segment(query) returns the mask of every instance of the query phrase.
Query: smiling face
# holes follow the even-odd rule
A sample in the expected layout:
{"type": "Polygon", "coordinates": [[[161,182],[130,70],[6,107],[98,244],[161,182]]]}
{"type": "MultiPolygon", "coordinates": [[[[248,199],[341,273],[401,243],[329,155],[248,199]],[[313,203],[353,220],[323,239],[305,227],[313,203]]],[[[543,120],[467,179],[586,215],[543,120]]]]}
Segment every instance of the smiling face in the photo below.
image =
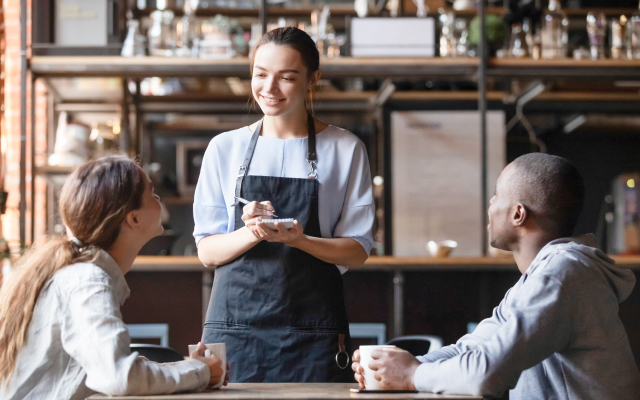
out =
{"type": "Polygon", "coordinates": [[[509,164],[502,172],[497,181],[495,195],[491,198],[488,213],[489,219],[488,230],[490,243],[492,247],[504,250],[511,250],[511,245],[517,238],[514,224],[512,222],[517,202],[514,189],[511,180],[514,175],[517,171],[513,164],[509,164]]]}
{"type": "Polygon", "coordinates": [[[284,45],[277,45],[273,43],[266,43],[257,49],[254,60],[252,79],[252,95],[266,116],[281,116],[292,113],[296,113],[305,109],[305,96],[317,79],[316,74],[310,79],[308,75],[308,70],[303,63],[300,53],[291,47],[284,45]]]}

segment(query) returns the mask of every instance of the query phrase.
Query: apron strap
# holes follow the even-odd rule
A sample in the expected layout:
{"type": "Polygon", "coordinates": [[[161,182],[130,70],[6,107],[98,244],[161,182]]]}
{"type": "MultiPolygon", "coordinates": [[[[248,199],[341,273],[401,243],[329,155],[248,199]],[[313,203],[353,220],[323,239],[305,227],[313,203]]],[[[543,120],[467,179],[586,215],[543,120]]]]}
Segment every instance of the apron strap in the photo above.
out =
{"type": "Polygon", "coordinates": [[[339,334],[338,341],[339,339],[338,347],[339,345],[339,350],[335,357],[335,359],[337,366],[341,369],[346,369],[350,363],[350,359],[349,355],[346,351],[345,340],[345,334],[339,334]],[[340,357],[341,353],[345,355],[345,362],[341,362],[340,357]]]}
{"type": "MultiPolygon", "coordinates": [[[[239,202],[238,197],[241,197],[241,190],[243,181],[247,174],[249,167],[260,133],[263,121],[262,118],[258,123],[252,136],[242,165],[237,176],[235,192],[235,201],[233,206],[236,206],[239,202]]],[[[310,165],[311,169],[307,177],[311,179],[316,179],[317,175],[316,168],[317,161],[316,146],[316,137],[314,120],[312,116],[308,113],[308,147],[307,160],[310,165]]]]}
{"type": "Polygon", "coordinates": [[[308,116],[308,149],[307,160],[310,165],[311,169],[308,175],[308,179],[316,179],[317,177],[316,166],[317,162],[316,145],[316,137],[314,119],[309,113],[308,116]]]}
{"type": "Polygon", "coordinates": [[[252,157],[254,153],[255,149],[260,133],[262,125],[263,119],[259,120],[255,130],[252,136],[244,159],[243,164],[240,168],[237,178],[236,182],[235,195],[235,201],[233,205],[234,206],[238,205],[239,201],[238,198],[241,197],[241,190],[243,181],[247,174],[252,157]]]}

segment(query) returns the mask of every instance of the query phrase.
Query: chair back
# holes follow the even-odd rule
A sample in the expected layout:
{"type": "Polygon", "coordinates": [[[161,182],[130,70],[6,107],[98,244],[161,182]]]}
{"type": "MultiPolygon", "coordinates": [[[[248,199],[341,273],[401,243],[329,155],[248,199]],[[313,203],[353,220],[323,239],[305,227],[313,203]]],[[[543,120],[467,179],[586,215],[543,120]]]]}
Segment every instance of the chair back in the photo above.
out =
{"type": "Polygon", "coordinates": [[[135,351],[139,353],[139,355],[143,356],[152,361],[160,363],[164,363],[182,361],[184,360],[184,357],[175,350],[169,347],[164,347],[159,345],[147,344],[130,344],[131,353],[135,351]]]}
{"type": "Polygon", "coordinates": [[[388,345],[394,345],[397,347],[407,351],[414,356],[423,355],[439,349],[443,346],[443,341],[439,336],[425,335],[414,335],[412,336],[401,336],[393,339],[386,343],[388,345]]]}

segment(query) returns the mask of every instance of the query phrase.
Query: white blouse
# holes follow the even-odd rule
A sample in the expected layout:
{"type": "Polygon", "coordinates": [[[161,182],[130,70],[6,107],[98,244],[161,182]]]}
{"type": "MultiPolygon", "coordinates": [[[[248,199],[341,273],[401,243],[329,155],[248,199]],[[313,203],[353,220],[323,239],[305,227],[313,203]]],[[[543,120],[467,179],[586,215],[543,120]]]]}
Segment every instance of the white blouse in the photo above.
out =
{"type": "MultiPolygon", "coordinates": [[[[349,131],[330,125],[316,136],[317,170],[319,185],[318,214],[322,238],[350,237],[360,243],[368,255],[371,251],[373,240],[371,231],[374,219],[374,207],[370,168],[365,147],[361,140],[349,131]]],[[[234,202],[236,179],[252,135],[249,126],[220,134],[212,139],[205,153],[196,189],[193,209],[195,226],[194,235],[196,242],[209,235],[228,233],[235,231],[234,202]]],[[[280,139],[260,136],[247,175],[296,178],[307,178],[310,168],[306,159],[308,138],[280,139]]],[[[348,266],[337,266],[344,273],[348,266]]]]}
{"type": "Polygon", "coordinates": [[[39,295],[28,330],[25,344],[19,353],[13,375],[9,382],[0,386],[0,399],[7,400],[77,400],[84,399],[97,392],[112,395],[140,395],[163,394],[191,390],[203,390],[209,382],[210,372],[206,364],[194,359],[175,363],[159,364],[138,356],[137,352],[131,353],[129,333],[121,317],[120,308],[130,293],[122,271],[108,253],[101,251],[98,259],[93,263],[79,263],[61,268],[44,286],[39,295]]]}

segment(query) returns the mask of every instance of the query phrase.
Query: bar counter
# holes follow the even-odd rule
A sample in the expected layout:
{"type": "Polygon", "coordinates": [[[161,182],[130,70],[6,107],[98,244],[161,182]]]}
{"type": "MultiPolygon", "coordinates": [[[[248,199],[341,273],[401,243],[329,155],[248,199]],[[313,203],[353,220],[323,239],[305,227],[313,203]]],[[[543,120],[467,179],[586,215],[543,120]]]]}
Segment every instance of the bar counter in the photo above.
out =
{"type": "Polygon", "coordinates": [[[230,400],[260,400],[267,399],[300,400],[314,399],[323,400],[385,399],[438,399],[461,400],[482,399],[482,396],[448,395],[436,394],[425,392],[402,394],[398,393],[380,394],[371,394],[353,393],[349,389],[357,388],[357,384],[341,383],[235,383],[218,390],[207,391],[200,393],[185,393],[169,395],[134,396],[111,396],[97,395],[91,396],[89,400],[158,400],[162,399],[173,400],[203,400],[207,399],[230,400]]]}
{"type": "MultiPolygon", "coordinates": [[[[378,256],[371,256],[362,266],[349,268],[353,271],[391,271],[414,270],[468,270],[472,271],[487,270],[518,270],[512,257],[410,257],[378,256]]],[[[133,265],[132,271],[156,271],[161,272],[178,271],[211,271],[215,270],[204,267],[197,256],[138,256],[133,265]]],[[[640,270],[640,255],[630,255],[628,256],[610,256],[615,260],[616,264],[634,270],[640,270]]]]}

